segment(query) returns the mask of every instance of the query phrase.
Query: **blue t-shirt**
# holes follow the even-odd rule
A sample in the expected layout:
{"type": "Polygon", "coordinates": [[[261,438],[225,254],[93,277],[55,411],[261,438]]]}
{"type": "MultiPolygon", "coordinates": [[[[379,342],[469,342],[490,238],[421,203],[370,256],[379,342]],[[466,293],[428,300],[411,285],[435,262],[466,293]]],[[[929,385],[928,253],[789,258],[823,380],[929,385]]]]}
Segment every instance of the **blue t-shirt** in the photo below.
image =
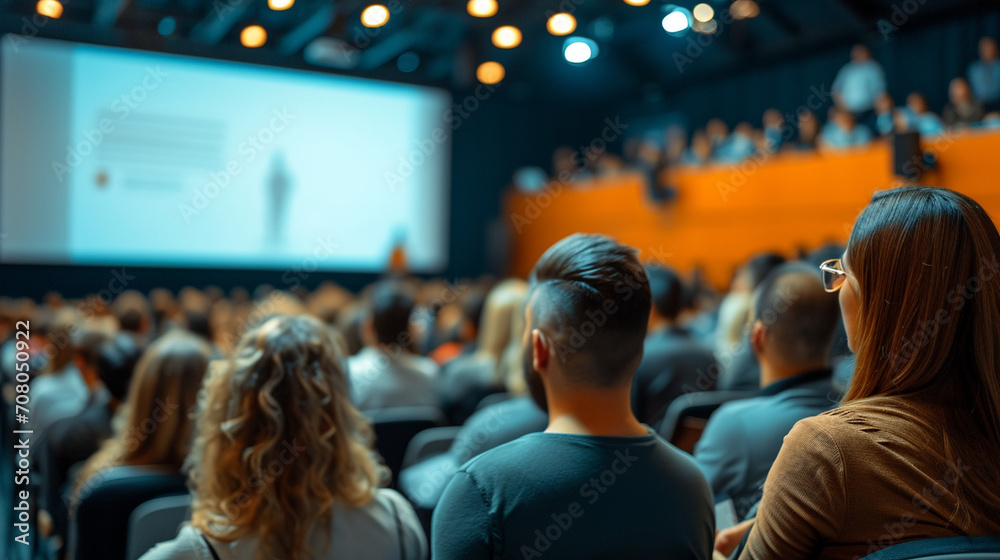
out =
{"type": "Polygon", "coordinates": [[[652,431],[643,437],[608,437],[553,433],[532,433],[484,453],[466,463],[449,483],[434,513],[432,524],[432,557],[436,560],[461,559],[508,559],[527,560],[541,558],[604,559],[640,559],[710,560],[714,541],[714,506],[708,485],[692,458],[670,445],[652,431]]]}

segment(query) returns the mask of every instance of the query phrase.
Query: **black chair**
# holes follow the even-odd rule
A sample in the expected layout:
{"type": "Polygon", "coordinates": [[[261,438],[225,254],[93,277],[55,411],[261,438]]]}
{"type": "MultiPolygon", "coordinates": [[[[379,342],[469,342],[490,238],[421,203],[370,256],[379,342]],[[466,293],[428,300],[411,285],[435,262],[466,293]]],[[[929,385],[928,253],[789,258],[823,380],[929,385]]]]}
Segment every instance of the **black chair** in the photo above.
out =
{"type": "Polygon", "coordinates": [[[185,476],[164,468],[123,466],[109,468],[94,475],[83,490],[75,517],[70,523],[69,538],[70,557],[76,560],[125,560],[127,553],[127,540],[130,516],[137,507],[146,502],[159,497],[187,493],[185,476]]]}
{"type": "Polygon", "coordinates": [[[861,560],[1000,560],[1000,537],[972,537],[956,536],[909,541],[882,549],[866,556],[861,560]]]}
{"type": "Polygon", "coordinates": [[[711,414],[722,405],[730,401],[752,397],[757,395],[759,391],[716,391],[694,392],[683,395],[671,402],[657,431],[665,439],[680,449],[688,453],[693,453],[694,447],[700,437],[711,414]]]}
{"type": "Polygon", "coordinates": [[[445,426],[431,428],[421,431],[412,438],[408,445],[401,466],[401,470],[414,465],[430,457],[442,454],[448,451],[462,427],[458,426],[445,426]]]}
{"type": "Polygon", "coordinates": [[[403,463],[407,448],[411,440],[419,433],[424,430],[445,425],[447,421],[443,413],[435,407],[419,406],[421,407],[401,407],[372,410],[366,413],[372,424],[376,439],[375,446],[383,458],[392,475],[390,487],[395,487],[397,477],[403,463]]]}

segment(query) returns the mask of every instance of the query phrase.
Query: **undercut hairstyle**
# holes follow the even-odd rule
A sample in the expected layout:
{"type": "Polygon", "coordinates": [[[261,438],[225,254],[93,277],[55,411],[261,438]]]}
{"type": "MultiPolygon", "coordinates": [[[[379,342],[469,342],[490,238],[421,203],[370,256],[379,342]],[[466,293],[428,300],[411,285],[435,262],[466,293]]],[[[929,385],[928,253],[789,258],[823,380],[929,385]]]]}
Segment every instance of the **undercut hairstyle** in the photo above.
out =
{"type": "Polygon", "coordinates": [[[374,288],[372,296],[372,319],[376,339],[379,344],[386,345],[398,344],[409,349],[412,343],[409,333],[409,323],[411,314],[415,304],[415,297],[412,289],[402,282],[395,280],[388,280],[380,283],[374,288]]]}
{"type": "Polygon", "coordinates": [[[673,321],[686,306],[685,297],[685,285],[679,276],[671,269],[658,266],[650,266],[646,268],[653,305],[659,315],[668,320],[673,321]]]}
{"type": "Polygon", "coordinates": [[[540,328],[553,339],[555,358],[560,360],[569,379],[602,387],[612,387],[629,382],[641,358],[651,304],[651,295],[647,275],[637,258],[635,249],[620,244],[608,237],[600,235],[574,234],[558,242],[547,250],[536,264],[531,274],[532,328],[540,328]]]}
{"type": "Polygon", "coordinates": [[[753,320],[762,322],[771,346],[787,365],[810,364],[825,360],[829,352],[840,313],[838,295],[825,292],[818,269],[801,262],[790,262],[778,266],[761,282],[754,294],[753,305],[753,320]]]}

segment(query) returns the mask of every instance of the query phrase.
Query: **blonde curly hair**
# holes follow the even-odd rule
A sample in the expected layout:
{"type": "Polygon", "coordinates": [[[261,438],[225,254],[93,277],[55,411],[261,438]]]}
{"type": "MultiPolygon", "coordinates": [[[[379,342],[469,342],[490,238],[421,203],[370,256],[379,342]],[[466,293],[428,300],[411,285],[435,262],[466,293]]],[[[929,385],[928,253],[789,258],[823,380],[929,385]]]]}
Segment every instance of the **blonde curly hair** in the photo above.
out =
{"type": "MultiPolygon", "coordinates": [[[[326,326],[310,316],[273,316],[245,335],[224,367],[212,368],[205,383],[195,441],[188,463],[194,495],[191,524],[205,535],[222,542],[232,542],[247,536],[258,538],[257,558],[310,559],[314,555],[307,541],[313,527],[331,527],[333,504],[337,500],[357,507],[369,503],[384,476],[371,451],[371,428],[349,400],[348,383],[337,342],[326,326]]],[[[327,530],[325,546],[330,544],[327,530]]]]}

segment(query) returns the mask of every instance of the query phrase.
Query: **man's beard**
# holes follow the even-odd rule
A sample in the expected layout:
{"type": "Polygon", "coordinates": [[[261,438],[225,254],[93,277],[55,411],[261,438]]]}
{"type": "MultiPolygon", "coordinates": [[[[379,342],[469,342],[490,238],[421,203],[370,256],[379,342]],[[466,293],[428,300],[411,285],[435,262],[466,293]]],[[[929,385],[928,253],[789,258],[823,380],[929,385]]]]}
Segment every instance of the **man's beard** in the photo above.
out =
{"type": "Polygon", "coordinates": [[[547,400],[544,386],[540,373],[534,370],[533,365],[533,349],[531,344],[523,346],[522,357],[523,375],[531,397],[537,406],[544,412],[548,412],[547,400]]]}

